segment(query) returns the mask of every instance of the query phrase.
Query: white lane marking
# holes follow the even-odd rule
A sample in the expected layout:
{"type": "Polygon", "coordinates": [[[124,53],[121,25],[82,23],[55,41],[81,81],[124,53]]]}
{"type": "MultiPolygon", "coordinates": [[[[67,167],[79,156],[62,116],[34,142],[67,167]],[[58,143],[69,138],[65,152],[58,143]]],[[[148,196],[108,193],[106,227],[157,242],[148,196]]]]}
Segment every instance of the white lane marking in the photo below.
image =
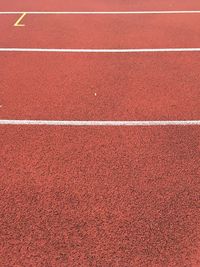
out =
{"type": "Polygon", "coordinates": [[[160,10],[162,11],[2,11],[1,10],[0,15],[20,14],[22,13],[40,15],[64,15],[113,15],[118,15],[123,14],[121,15],[132,14],[199,14],[200,12],[200,10],[172,10],[166,11],[160,10]]]}
{"type": "Polygon", "coordinates": [[[200,47],[196,48],[154,48],[130,49],[73,49],[53,48],[0,48],[0,52],[39,52],[58,53],[150,53],[169,52],[200,52],[200,47]]]}
{"type": "Polygon", "coordinates": [[[37,125],[58,126],[166,126],[173,125],[178,126],[178,125],[182,126],[193,125],[200,125],[200,120],[170,121],[67,121],[41,120],[0,120],[0,125],[37,125]]]}

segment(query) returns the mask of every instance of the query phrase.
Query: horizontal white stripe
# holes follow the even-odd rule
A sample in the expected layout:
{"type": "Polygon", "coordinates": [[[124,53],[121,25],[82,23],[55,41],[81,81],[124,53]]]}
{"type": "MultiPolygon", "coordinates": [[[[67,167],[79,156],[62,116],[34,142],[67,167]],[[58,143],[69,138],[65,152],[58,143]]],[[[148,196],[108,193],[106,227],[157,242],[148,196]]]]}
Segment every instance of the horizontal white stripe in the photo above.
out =
{"type": "Polygon", "coordinates": [[[39,52],[58,53],[147,53],[166,52],[200,52],[200,48],[155,48],[135,49],[73,49],[53,48],[0,48],[0,52],[39,52]]]}
{"type": "Polygon", "coordinates": [[[24,13],[28,14],[43,15],[67,15],[112,15],[125,14],[123,15],[130,14],[199,14],[200,12],[200,10],[174,10],[170,11],[2,11],[1,10],[0,15],[19,14],[24,13]]]}
{"type": "Polygon", "coordinates": [[[175,121],[67,121],[39,120],[0,120],[0,125],[41,125],[68,126],[155,126],[182,125],[200,125],[200,120],[195,120],[175,121]]]}

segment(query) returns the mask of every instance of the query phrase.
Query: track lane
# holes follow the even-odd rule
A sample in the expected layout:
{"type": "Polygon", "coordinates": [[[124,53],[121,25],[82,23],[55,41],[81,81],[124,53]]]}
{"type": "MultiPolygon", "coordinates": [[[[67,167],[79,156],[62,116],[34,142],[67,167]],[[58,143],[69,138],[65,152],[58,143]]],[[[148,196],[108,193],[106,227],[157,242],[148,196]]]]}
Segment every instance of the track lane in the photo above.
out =
{"type": "Polygon", "coordinates": [[[65,55],[61,54],[32,54],[0,53],[1,63],[5,67],[1,69],[0,102],[0,119],[75,120],[189,120],[199,120],[200,116],[199,105],[200,105],[199,86],[200,55],[195,53],[181,53],[176,56],[173,54],[141,54],[137,55],[123,54],[114,55],[110,54],[105,55],[101,54],[69,54],[65,55]]]}
{"type": "Polygon", "coordinates": [[[199,1],[195,0],[183,0],[185,1],[171,0],[166,1],[160,0],[137,0],[133,1],[127,0],[88,0],[84,1],[80,0],[68,0],[67,2],[64,0],[57,0],[56,2],[53,0],[43,0],[42,2],[38,2],[22,0],[8,0],[1,3],[0,10],[3,11],[14,11],[45,10],[53,10],[61,11],[59,10],[67,11],[65,10],[74,11],[84,10],[87,11],[92,11],[96,10],[103,11],[111,10],[112,11],[117,10],[115,11],[124,10],[162,10],[183,9],[188,10],[200,9],[200,5],[199,1]]]}
{"type": "Polygon", "coordinates": [[[1,196],[0,205],[1,241],[0,262],[2,266],[12,265],[41,266],[45,265],[54,266],[92,266],[157,266],[198,266],[198,244],[200,240],[200,221],[199,204],[200,187],[199,183],[200,133],[199,127],[134,128],[90,128],[86,127],[78,128],[43,127],[29,126],[1,126],[0,153],[0,182],[1,196]]]}
{"type": "Polygon", "coordinates": [[[0,34],[1,32],[0,45],[2,47],[53,48],[83,48],[87,49],[126,48],[160,48],[199,47],[200,41],[200,26],[199,24],[200,14],[180,14],[160,15],[155,15],[26,15],[22,23],[26,25],[25,27],[12,27],[21,15],[6,15],[0,16],[3,26],[5,23],[6,27],[1,27],[0,34]],[[8,23],[10,23],[10,28],[7,27],[8,23]],[[13,20],[11,23],[11,17],[13,20]]]}

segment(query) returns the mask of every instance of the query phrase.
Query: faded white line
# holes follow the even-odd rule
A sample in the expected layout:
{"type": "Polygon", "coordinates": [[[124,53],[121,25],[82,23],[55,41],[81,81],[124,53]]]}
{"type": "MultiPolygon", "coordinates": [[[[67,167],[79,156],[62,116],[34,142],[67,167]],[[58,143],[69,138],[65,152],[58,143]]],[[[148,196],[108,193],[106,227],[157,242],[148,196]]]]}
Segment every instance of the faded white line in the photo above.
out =
{"type": "Polygon", "coordinates": [[[170,121],[76,121],[46,120],[0,120],[0,125],[36,125],[57,126],[167,126],[172,125],[179,126],[196,125],[200,125],[200,120],[170,121]]]}
{"type": "Polygon", "coordinates": [[[154,48],[136,49],[138,48],[130,49],[74,49],[53,48],[0,48],[0,52],[38,52],[43,53],[41,52],[48,53],[151,53],[170,52],[200,52],[200,47],[196,48],[154,48]]]}
{"type": "Polygon", "coordinates": [[[157,11],[2,11],[1,10],[0,15],[22,14],[23,13],[29,14],[40,15],[83,15],[118,15],[123,14],[121,15],[136,14],[160,14],[199,14],[200,12],[200,10],[166,10],[168,11],[163,10],[157,11]]]}

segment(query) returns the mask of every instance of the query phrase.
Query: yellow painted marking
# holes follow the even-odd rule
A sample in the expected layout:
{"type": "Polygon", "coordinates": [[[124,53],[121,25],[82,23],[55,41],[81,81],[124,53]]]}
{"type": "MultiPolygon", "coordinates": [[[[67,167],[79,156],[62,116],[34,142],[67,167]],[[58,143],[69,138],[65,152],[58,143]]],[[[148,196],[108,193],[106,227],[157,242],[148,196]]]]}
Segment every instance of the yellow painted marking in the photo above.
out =
{"type": "Polygon", "coordinates": [[[25,24],[20,24],[20,23],[24,17],[25,17],[26,13],[23,13],[20,17],[15,23],[14,26],[19,27],[25,26],[25,24]]]}

